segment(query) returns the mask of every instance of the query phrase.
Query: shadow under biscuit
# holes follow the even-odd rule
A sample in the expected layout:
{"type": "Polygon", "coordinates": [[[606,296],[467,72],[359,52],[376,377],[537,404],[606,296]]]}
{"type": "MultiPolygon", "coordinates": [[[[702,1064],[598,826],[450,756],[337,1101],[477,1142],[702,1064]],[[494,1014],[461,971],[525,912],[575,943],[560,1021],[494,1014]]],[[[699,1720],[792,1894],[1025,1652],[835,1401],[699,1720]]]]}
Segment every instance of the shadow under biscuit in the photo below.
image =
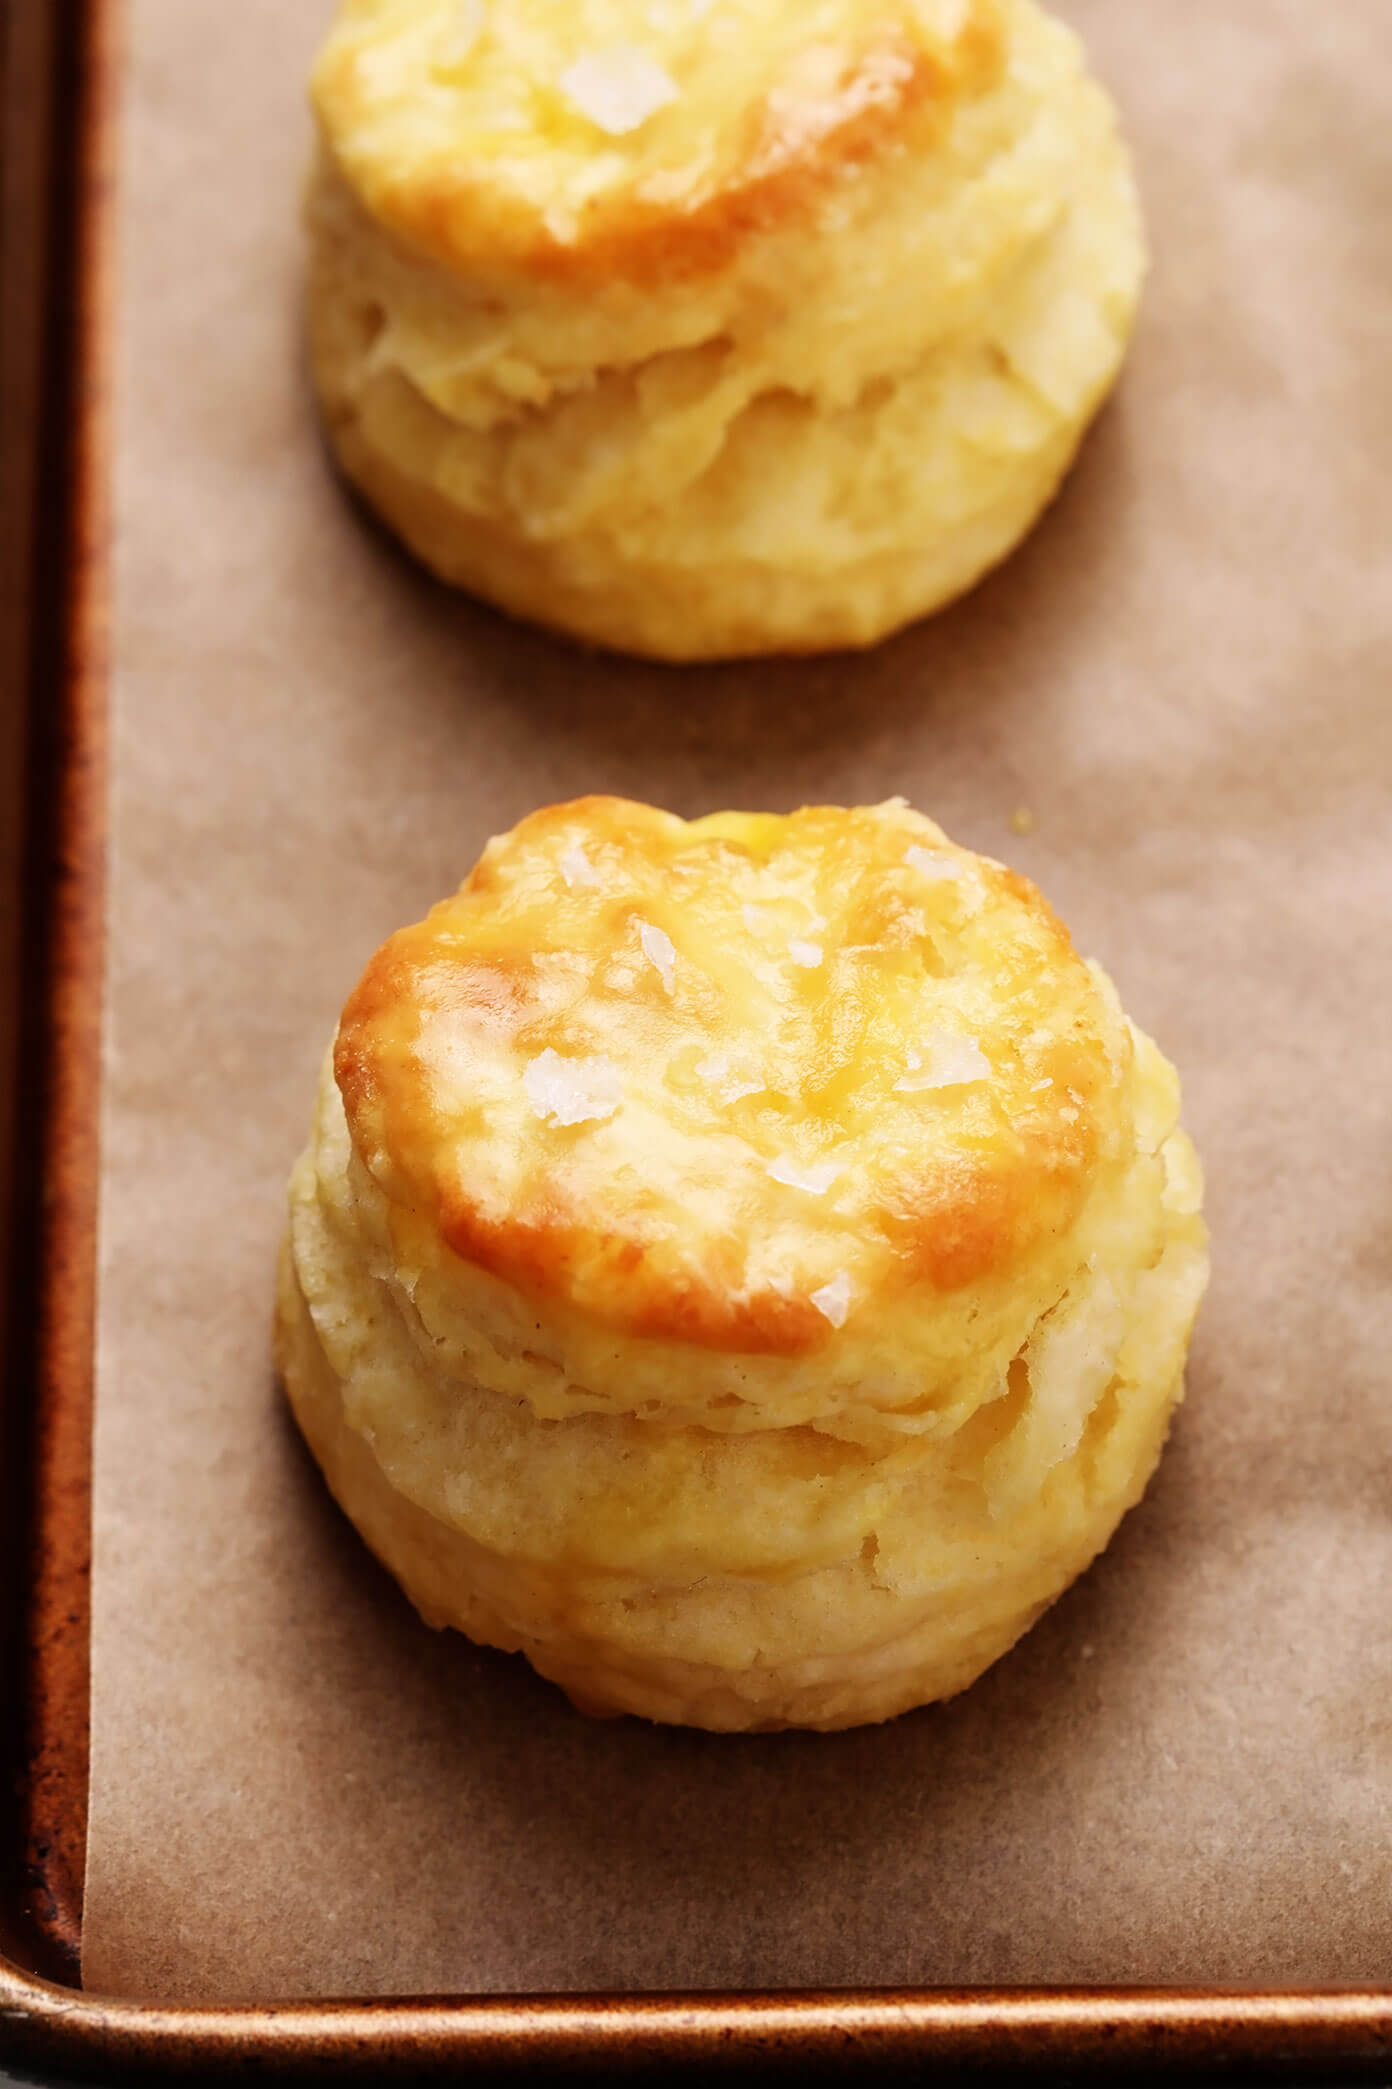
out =
{"type": "MultiPolygon", "coordinates": [[[[426,1628],[335,1507],[303,1445],[286,1443],[299,1519],[316,1560],[315,1596],[351,1647],[350,1671],[371,1674],[392,1738],[394,1775],[438,1787],[432,1818],[454,1820],[458,1841],[416,1853],[422,1893],[437,1895],[439,1870],[455,1879],[461,1924],[488,1910],[476,1962],[479,1989],[527,1985],[574,1990],[952,1983],[1144,1976],[1145,1956],[1120,1930],[1102,1958],[1089,1890],[1124,1903],[1128,1865],[1161,1860],[1150,1824],[1128,1826],[1123,1760],[1150,1774],[1136,1737],[1153,1653],[1135,1627],[1183,1480],[1173,1456],[1105,1554],[1013,1650],[962,1696],[879,1725],[829,1734],[724,1735],[582,1716],[522,1661],[426,1628]]],[[[389,1777],[360,1829],[363,1864],[392,1826],[389,1777]]],[[[334,1728],[342,1763],[359,1760],[372,1737],[360,1718],[334,1728]]],[[[336,1689],[332,1662],[318,1676],[323,1692],[336,1689]]]]}
{"type": "Polygon", "coordinates": [[[351,557],[373,589],[386,592],[381,614],[405,633],[417,671],[402,681],[396,701],[424,708],[455,742],[462,760],[483,737],[553,781],[557,799],[596,790],[652,799],[685,816],[726,801],[778,809],[829,796],[832,776],[840,803],[921,789],[924,765],[947,770],[984,756],[1046,697],[1048,683],[1086,653],[1093,618],[1125,566],[1128,512],[1137,495],[1129,460],[1126,384],[1098,418],[1052,505],[1022,545],[958,602],[863,651],[673,666],[589,648],[510,617],[432,578],[346,486],[358,547],[351,557]]]}

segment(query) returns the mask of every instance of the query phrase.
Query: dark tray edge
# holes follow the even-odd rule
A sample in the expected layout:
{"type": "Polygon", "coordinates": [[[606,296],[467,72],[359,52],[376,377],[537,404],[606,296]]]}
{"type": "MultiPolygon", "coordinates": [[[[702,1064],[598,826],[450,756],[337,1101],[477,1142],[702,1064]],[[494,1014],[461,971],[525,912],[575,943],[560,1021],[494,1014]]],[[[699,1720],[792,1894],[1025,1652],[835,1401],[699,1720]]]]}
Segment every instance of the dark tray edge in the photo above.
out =
{"type": "Polygon", "coordinates": [[[980,1991],[939,1993],[531,1997],[177,2009],[84,1997],[0,1969],[0,2012],[16,2056],[31,2064],[58,2063],[87,2072],[138,2069],[141,2081],[165,2074],[208,2080],[274,2070],[274,2079],[456,2079],[465,2066],[490,2078],[531,2068],[610,2078],[653,2071],[737,2066],[807,2077],[853,2074],[868,2067],[975,2078],[1032,2072],[1049,2079],[1128,2079],[1221,2074],[1225,2080],[1387,2081],[1392,2067],[1392,1997],[1368,1991],[1289,1995],[1146,1991],[980,1991]]]}
{"type": "Polygon", "coordinates": [[[5,1736],[12,1774],[3,1797],[12,1815],[4,1853],[4,1948],[20,1949],[33,1971],[77,1981],[87,1803],[91,1415],[104,936],[107,427],[114,111],[119,7],[102,4],[10,9],[6,17],[6,133],[31,158],[18,192],[41,212],[42,236],[6,248],[6,307],[26,330],[30,385],[23,465],[11,480],[11,496],[26,503],[29,538],[22,641],[10,657],[27,730],[20,745],[24,832],[14,1080],[14,1156],[4,1422],[8,1544],[7,1664],[23,1714],[5,1736]]]}
{"type": "Polygon", "coordinates": [[[106,2074],[222,2076],[274,2068],[278,2076],[403,2076],[552,2065],[605,2075],[673,2065],[749,2062],[807,2073],[877,2064],[960,2073],[1168,2073],[1220,2067],[1226,2075],[1392,2080],[1392,1988],[1274,1993],[1154,1990],[538,1997],[174,2008],[83,1994],[78,1987],[87,1796],[91,1418],[104,946],[110,335],[115,258],[114,167],[123,0],[74,0],[53,10],[46,88],[51,217],[37,316],[43,327],[34,515],[34,589],[28,659],[30,805],[18,1090],[21,1104],[4,1464],[25,1501],[10,1518],[17,1609],[7,1670],[22,1692],[0,1897],[0,2055],[19,2063],[106,2074]]]}

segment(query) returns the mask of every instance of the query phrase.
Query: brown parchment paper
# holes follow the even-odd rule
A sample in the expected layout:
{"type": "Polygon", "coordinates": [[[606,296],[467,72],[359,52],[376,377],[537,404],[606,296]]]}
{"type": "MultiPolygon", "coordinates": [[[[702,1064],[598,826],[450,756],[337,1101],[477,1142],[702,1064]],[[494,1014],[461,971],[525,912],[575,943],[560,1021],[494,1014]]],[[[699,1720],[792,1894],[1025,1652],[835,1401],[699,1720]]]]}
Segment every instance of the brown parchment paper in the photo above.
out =
{"type": "Polygon", "coordinates": [[[1098,1981],[1288,1983],[1387,1978],[1392,1957],[1392,1318],[1389,1314],[1390,835],[1392,50],[1385,0],[1068,0],[1128,116],[1156,258],[1130,370],[1057,505],[1019,555],[961,606],[867,657],[683,672],[585,657],[435,588],[344,501],[318,450],[298,354],[303,73],[329,8],[318,0],[132,0],[123,190],[112,917],[96,1457],[92,1795],[84,1960],[89,1987],[165,1998],[734,1985],[1098,1981]],[[284,1419],[269,1369],[268,1312],[283,1190],[337,1008],[375,942],[455,885],[486,837],[539,802],[596,788],[649,796],[682,812],[907,793],[960,836],[1033,874],[1179,1065],[1209,1179],[1215,1267],[1181,1419],[1154,1487],[1101,1562],[1010,1657],[960,1701],[848,1736],[729,1739],[582,1720],[520,1664],[425,1630],[338,1517],[284,1419]]]}

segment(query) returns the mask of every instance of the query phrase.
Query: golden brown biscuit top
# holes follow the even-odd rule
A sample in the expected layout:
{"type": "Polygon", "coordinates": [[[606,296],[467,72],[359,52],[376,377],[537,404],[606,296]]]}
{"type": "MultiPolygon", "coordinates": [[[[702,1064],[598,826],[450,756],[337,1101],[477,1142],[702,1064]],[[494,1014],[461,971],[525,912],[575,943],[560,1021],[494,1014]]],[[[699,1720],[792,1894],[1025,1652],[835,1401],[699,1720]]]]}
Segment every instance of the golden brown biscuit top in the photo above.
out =
{"type": "Polygon", "coordinates": [[[996,79],[1004,60],[999,0],[564,0],[347,0],[314,68],[313,99],[324,137],[342,173],[370,211],[410,245],[451,267],[514,263],[542,274],[688,272],[721,266],[749,231],[785,221],[924,118],[944,123],[956,104],[996,79]]]}
{"type": "Polygon", "coordinates": [[[723,813],[693,822],[616,798],[592,798],[540,811],[491,843],[459,892],[380,949],[343,1012],[334,1065],[356,1151],[394,1205],[425,1218],[455,1253],[541,1304],[551,1300],[617,1331],[734,1353],[793,1357],[825,1347],[871,1306],[945,1294],[1028,1268],[1074,1226],[1097,1168],[1129,1145],[1129,1032],[1054,914],[1025,879],[952,843],[900,800],[869,809],[809,808],[787,816],[723,813]]]}

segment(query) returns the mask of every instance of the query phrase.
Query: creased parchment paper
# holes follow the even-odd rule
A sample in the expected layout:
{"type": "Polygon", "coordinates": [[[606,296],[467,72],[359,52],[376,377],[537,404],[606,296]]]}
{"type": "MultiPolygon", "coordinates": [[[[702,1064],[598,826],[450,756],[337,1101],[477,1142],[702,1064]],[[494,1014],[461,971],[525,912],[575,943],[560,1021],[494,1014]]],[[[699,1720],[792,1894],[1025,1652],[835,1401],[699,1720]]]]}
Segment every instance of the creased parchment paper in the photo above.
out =
{"type": "Polygon", "coordinates": [[[1392,1877],[1392,1320],[1389,1310],[1390,831],[1392,50],[1385,0],[1068,1],[1127,114],[1156,257],[1134,360],[1059,502],[1019,555],[960,607],[865,658],[680,672],[585,657],[446,594],[412,569],[339,493],[318,450],[300,364],[298,192],[307,143],[301,83],[327,4],[132,0],[122,205],[112,926],[96,1457],[92,1798],[84,1957],[89,1988],[167,1998],[740,1985],[1108,1981],[1318,1982],[1387,1976],[1392,1877]],[[1215,1267],[1182,1416],[1153,1490],[1096,1569],[961,1701],[843,1737],[718,1738],[582,1720],[520,1664],[427,1632],[342,1523],[287,1424],[269,1371],[268,1314],[283,1191],[336,1010],[376,941],[454,886],[487,836],[540,802],[597,788],[647,796],[682,811],[908,795],[961,837],[1034,875],[1179,1066],[1209,1179],[1215,1267]]]}

